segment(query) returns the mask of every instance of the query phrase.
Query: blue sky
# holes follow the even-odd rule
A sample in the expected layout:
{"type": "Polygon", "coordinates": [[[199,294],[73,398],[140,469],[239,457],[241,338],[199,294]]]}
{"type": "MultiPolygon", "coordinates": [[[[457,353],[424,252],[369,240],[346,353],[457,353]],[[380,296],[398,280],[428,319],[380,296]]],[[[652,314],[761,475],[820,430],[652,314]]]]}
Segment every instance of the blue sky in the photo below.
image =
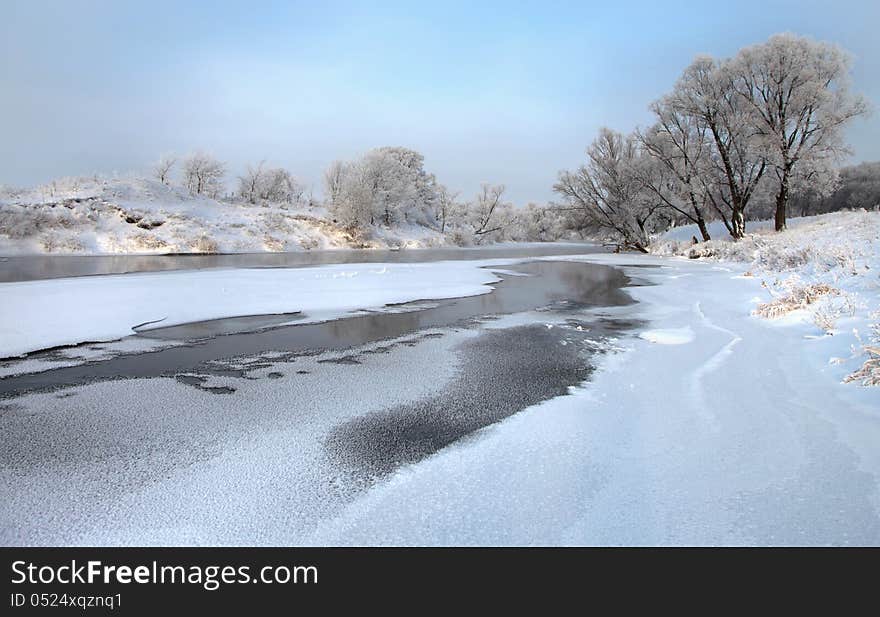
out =
{"type": "MultiPolygon", "coordinates": [[[[519,203],[550,200],[557,170],[576,166],[600,125],[626,131],[650,121],[647,104],[667,91],[696,53],[728,56],[777,32],[790,31],[837,43],[854,54],[853,86],[880,106],[880,2],[742,1],[713,5],[709,14],[706,2],[318,2],[139,2],[0,0],[0,184],[27,185],[66,175],[144,170],[162,153],[206,149],[228,163],[232,176],[260,158],[289,168],[318,194],[322,170],[335,158],[350,158],[379,145],[404,145],[423,152],[427,168],[448,185],[469,195],[484,181],[507,184],[509,197],[519,203]]],[[[856,161],[880,159],[880,116],[876,112],[848,130],[856,161]]]]}

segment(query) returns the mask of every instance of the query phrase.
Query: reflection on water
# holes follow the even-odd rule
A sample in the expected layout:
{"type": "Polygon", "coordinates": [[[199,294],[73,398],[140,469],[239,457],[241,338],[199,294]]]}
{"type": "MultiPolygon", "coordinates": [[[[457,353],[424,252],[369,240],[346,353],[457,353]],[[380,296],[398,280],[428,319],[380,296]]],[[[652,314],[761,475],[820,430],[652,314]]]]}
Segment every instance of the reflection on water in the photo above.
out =
{"type": "MultiPolygon", "coordinates": [[[[503,280],[496,284],[493,292],[485,295],[438,301],[430,307],[415,311],[360,314],[331,322],[284,326],[253,332],[214,336],[206,340],[199,340],[211,329],[223,331],[222,320],[213,320],[209,329],[204,323],[173,327],[173,337],[197,341],[189,345],[133,355],[127,355],[101,362],[0,379],[0,395],[10,395],[37,389],[74,385],[102,379],[169,376],[196,370],[211,372],[205,365],[211,361],[278,351],[294,354],[345,349],[381,340],[400,337],[422,329],[450,326],[485,316],[516,313],[548,307],[564,310],[587,306],[627,305],[632,300],[620,289],[630,281],[621,271],[602,265],[573,262],[538,261],[508,268],[531,276],[501,276],[503,280]]],[[[137,335],[161,338],[169,334],[160,329],[137,335]]],[[[241,325],[243,318],[234,318],[236,327],[241,325]]]]}
{"type": "MultiPolygon", "coordinates": [[[[340,349],[388,338],[394,338],[421,329],[447,326],[477,317],[516,313],[544,307],[571,308],[600,305],[615,305],[629,302],[629,297],[620,290],[627,280],[621,271],[605,266],[573,262],[538,261],[519,265],[509,269],[529,276],[501,276],[504,280],[494,285],[491,293],[475,296],[432,302],[430,308],[392,313],[380,312],[367,313],[319,324],[306,324],[289,328],[278,328],[260,333],[241,334],[242,338],[226,337],[236,345],[259,346],[258,350],[340,349]]],[[[239,327],[250,319],[254,325],[261,328],[264,320],[291,320],[290,316],[256,316],[252,318],[231,318],[145,331],[140,336],[152,338],[195,340],[202,338],[208,324],[211,329],[220,329],[225,321],[239,327]]],[[[424,302],[415,302],[414,306],[423,306],[424,302]]]]}
{"type": "Polygon", "coordinates": [[[184,340],[198,340],[245,332],[251,332],[278,326],[287,325],[302,319],[303,315],[299,312],[289,313],[221,318],[155,329],[155,322],[149,322],[149,329],[139,328],[132,328],[137,332],[148,338],[179,341],[184,340]]]}
{"type": "Polygon", "coordinates": [[[221,268],[270,267],[299,267],[345,263],[410,263],[449,260],[473,260],[491,258],[508,258],[579,254],[601,252],[602,248],[596,245],[583,243],[548,243],[544,244],[512,244],[475,248],[446,248],[403,250],[397,251],[365,249],[307,251],[292,253],[273,253],[206,255],[117,255],[95,256],[15,256],[0,258],[0,282],[8,282],[76,276],[116,274],[135,272],[221,268]]]}

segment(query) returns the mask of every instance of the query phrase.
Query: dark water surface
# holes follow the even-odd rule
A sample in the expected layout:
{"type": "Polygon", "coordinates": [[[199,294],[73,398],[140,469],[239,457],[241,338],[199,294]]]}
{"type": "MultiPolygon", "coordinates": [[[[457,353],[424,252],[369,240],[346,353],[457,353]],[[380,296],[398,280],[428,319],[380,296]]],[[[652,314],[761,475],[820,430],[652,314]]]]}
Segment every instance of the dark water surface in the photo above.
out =
{"type": "Polygon", "coordinates": [[[286,253],[152,255],[53,256],[49,255],[0,257],[0,283],[77,276],[116,274],[140,272],[218,268],[289,267],[303,267],[320,265],[350,263],[416,263],[449,260],[467,260],[565,255],[601,252],[603,248],[595,244],[581,243],[530,243],[526,244],[506,244],[472,248],[452,248],[388,250],[363,249],[306,251],[286,253]]]}
{"type": "Polygon", "coordinates": [[[588,380],[594,369],[593,354],[589,342],[598,342],[632,328],[636,324],[625,319],[592,319],[584,321],[572,318],[550,329],[540,323],[487,331],[456,349],[462,364],[451,383],[441,393],[388,409],[361,415],[334,427],[326,441],[326,446],[336,462],[350,474],[355,483],[368,484],[404,465],[417,462],[464,437],[538,403],[568,393],[568,388],[588,380]]]}

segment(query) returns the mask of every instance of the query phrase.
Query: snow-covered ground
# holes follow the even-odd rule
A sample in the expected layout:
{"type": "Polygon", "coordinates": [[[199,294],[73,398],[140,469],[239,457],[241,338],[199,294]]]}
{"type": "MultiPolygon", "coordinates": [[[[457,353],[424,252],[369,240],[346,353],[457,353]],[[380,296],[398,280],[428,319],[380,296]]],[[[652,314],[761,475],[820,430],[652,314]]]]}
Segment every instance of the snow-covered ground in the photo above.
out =
{"type": "MultiPolygon", "coordinates": [[[[57,392],[34,393],[3,402],[0,425],[3,436],[0,515],[5,543],[160,544],[413,544],[880,545],[880,389],[847,378],[862,369],[879,300],[878,213],[853,212],[800,221],[784,234],[758,234],[738,243],[717,242],[699,247],[701,259],[673,255],[590,255],[547,258],[596,262],[625,268],[637,284],[627,289],[638,304],[590,309],[591,316],[642,321],[635,333],[611,342],[590,379],[565,395],[534,405],[354,491],[344,476],[336,475],[326,443],[334,425],[420,402],[445,390],[461,369],[459,350],[491,329],[528,324],[562,329],[564,321],[541,312],[513,315],[476,329],[451,329],[359,350],[358,362],[339,362],[326,355],[275,361],[269,356],[253,359],[255,378],[211,376],[211,387],[235,386],[235,394],[222,397],[167,378],[109,381],[57,392]]],[[[493,274],[472,262],[454,270],[447,262],[385,278],[424,299],[415,289],[435,280],[480,291],[493,274]]],[[[358,285],[358,277],[329,277],[339,291],[358,285]]],[[[314,274],[362,270],[348,265],[312,269],[314,274]]],[[[667,253],[688,252],[690,246],[669,244],[667,253]]]]}
{"type": "Polygon", "coordinates": [[[818,335],[834,336],[849,343],[849,351],[832,360],[851,366],[854,359],[865,363],[861,369],[852,371],[852,379],[866,383],[880,384],[880,248],[880,212],[859,210],[792,219],[785,232],[775,233],[770,222],[750,224],[748,236],[734,243],[718,229],[712,229],[714,240],[694,245],[687,240],[696,230],[691,226],[680,228],[669,233],[652,247],[653,254],[686,256],[693,259],[734,262],[744,269],[744,275],[757,278],[762,286],[761,302],[754,308],[755,314],[781,322],[810,322],[816,326],[818,335]]]}
{"type": "Polygon", "coordinates": [[[144,178],[126,177],[109,180],[82,178],[67,179],[33,190],[0,190],[0,255],[39,254],[130,254],[274,252],[340,248],[403,247],[441,246],[447,242],[441,233],[416,225],[400,225],[392,229],[377,228],[370,236],[355,236],[333,223],[321,207],[272,205],[268,206],[221,202],[206,197],[192,196],[182,189],[144,178]]]}
{"type": "MultiPolygon", "coordinates": [[[[756,277],[742,277],[742,267],[645,256],[590,256],[590,260],[610,264],[657,265],[660,269],[631,271],[657,285],[631,288],[638,315],[650,322],[645,336],[627,340],[624,352],[605,356],[595,378],[566,396],[534,406],[427,460],[403,470],[349,506],[344,513],[322,523],[308,544],[474,544],[749,545],[880,544],[880,390],[842,383],[850,368],[828,360],[849,354],[849,341],[836,336],[820,337],[812,323],[768,321],[749,314],[766,293],[756,277]]],[[[630,313],[626,306],[613,312],[630,313]]]]}

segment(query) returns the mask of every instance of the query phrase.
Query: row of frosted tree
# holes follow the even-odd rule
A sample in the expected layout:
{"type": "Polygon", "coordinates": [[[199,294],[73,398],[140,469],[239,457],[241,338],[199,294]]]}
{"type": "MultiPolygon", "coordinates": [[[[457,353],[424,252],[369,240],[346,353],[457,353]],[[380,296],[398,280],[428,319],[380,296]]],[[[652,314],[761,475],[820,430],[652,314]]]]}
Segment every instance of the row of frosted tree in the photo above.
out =
{"type": "Polygon", "coordinates": [[[866,100],[849,92],[849,56],[838,47],[789,34],[773,35],[767,42],[743,49],[730,59],[698,57],[683,73],[670,92],[650,105],[654,124],[626,135],[603,127],[587,151],[587,161],[574,171],[562,171],[554,188],[559,195],[570,226],[610,236],[624,247],[646,251],[652,233],[680,223],[695,223],[703,241],[711,239],[706,222],[720,219],[733,239],[741,238],[753,210],[772,210],[776,231],[784,230],[793,195],[827,196],[836,190],[841,159],[848,151],[843,139],[843,129],[849,121],[867,111],[866,100]]]}
{"type": "MultiPolygon", "coordinates": [[[[180,160],[164,156],[155,167],[155,176],[166,184],[174,167],[179,167],[182,184],[193,194],[255,204],[274,203],[325,207],[328,216],[343,227],[364,231],[377,226],[422,225],[450,235],[460,244],[502,240],[554,240],[562,237],[603,235],[624,248],[646,251],[652,235],[674,225],[695,223],[702,241],[710,240],[709,222],[720,219],[734,240],[744,236],[746,219],[771,216],[778,231],[784,230],[790,209],[800,213],[840,201],[839,165],[848,152],[842,133],[848,122],[867,111],[867,101],[849,91],[849,56],[836,46],[785,33],[758,45],[742,49],[732,58],[697,57],[684,71],[670,92],[649,106],[654,123],[625,134],[603,127],[587,151],[587,160],[574,171],[561,171],[554,187],[561,203],[516,208],[504,198],[504,185],[484,184],[471,199],[461,199],[425,169],[423,155],[405,147],[379,147],[352,161],[333,161],[324,174],[324,202],[304,198],[305,190],[287,170],[260,164],[248,166],[232,195],[225,195],[225,164],[199,152],[180,160]]],[[[865,192],[862,188],[846,197],[850,201],[865,192]]]]}
{"type": "Polygon", "coordinates": [[[265,162],[248,166],[245,174],[238,177],[238,192],[226,195],[226,164],[203,152],[195,152],[180,160],[175,156],[170,154],[162,156],[153,168],[153,177],[166,184],[171,184],[173,172],[179,166],[181,184],[192,194],[217,199],[223,198],[247,202],[252,204],[267,203],[300,204],[302,200],[305,190],[287,169],[267,167],[265,162]]]}
{"type": "Polygon", "coordinates": [[[553,208],[531,204],[523,208],[516,208],[504,198],[504,185],[484,184],[472,199],[462,200],[424,169],[424,156],[413,150],[401,147],[380,147],[353,161],[333,161],[324,174],[324,203],[305,196],[305,188],[286,170],[261,163],[248,166],[245,173],[237,178],[237,189],[230,194],[226,193],[226,165],[212,156],[199,152],[180,159],[172,155],[163,156],[154,167],[154,177],[169,185],[176,171],[181,184],[192,194],[241,203],[290,205],[294,207],[325,206],[328,217],[343,227],[364,232],[375,226],[394,227],[417,224],[451,236],[458,244],[477,244],[487,241],[512,240],[556,240],[567,231],[561,212],[553,208]]]}
{"type": "Polygon", "coordinates": [[[459,195],[438,182],[435,176],[424,169],[424,159],[420,153],[403,147],[383,147],[372,150],[355,161],[337,161],[331,164],[324,177],[326,203],[329,212],[336,221],[347,227],[364,229],[376,225],[392,226],[404,224],[421,225],[454,235],[459,243],[479,243],[488,238],[495,240],[555,239],[561,233],[554,211],[533,204],[523,209],[517,209],[504,198],[505,186],[484,184],[471,200],[459,200],[459,195]]]}

